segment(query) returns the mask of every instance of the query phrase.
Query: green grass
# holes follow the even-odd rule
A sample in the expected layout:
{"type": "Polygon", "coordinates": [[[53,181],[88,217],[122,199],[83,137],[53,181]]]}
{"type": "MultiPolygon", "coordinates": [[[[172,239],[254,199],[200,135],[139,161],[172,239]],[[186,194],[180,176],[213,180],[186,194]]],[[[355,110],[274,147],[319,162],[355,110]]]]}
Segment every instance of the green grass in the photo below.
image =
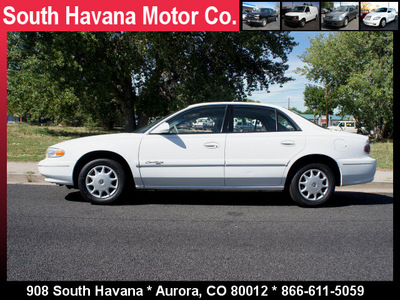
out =
{"type": "MultiPolygon", "coordinates": [[[[12,123],[7,125],[7,161],[29,161],[36,162],[45,158],[45,152],[48,147],[54,144],[67,140],[75,138],[98,134],[112,133],[109,131],[81,127],[37,126],[24,123],[12,123]]],[[[393,169],[393,142],[390,141],[386,142],[371,142],[371,156],[377,160],[378,168],[381,169],[393,169]]]]}
{"type": "Polygon", "coordinates": [[[393,142],[391,141],[387,141],[385,142],[371,142],[371,149],[370,156],[375,159],[377,160],[377,165],[378,169],[388,169],[392,170],[393,168],[393,142]]]}
{"type": "Polygon", "coordinates": [[[23,123],[11,123],[7,125],[7,161],[37,162],[45,158],[46,149],[50,146],[57,143],[71,139],[92,135],[110,133],[109,131],[79,127],[40,126],[23,123]]]}

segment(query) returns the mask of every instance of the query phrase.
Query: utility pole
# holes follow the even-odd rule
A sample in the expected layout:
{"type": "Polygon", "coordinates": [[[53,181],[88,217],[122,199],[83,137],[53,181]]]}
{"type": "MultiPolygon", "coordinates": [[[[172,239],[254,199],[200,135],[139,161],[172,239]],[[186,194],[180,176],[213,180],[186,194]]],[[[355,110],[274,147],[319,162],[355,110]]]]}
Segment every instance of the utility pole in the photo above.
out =
{"type": "Polygon", "coordinates": [[[328,102],[328,87],[326,84],[325,89],[326,87],[326,93],[325,97],[326,103],[326,128],[328,128],[329,124],[328,125],[329,121],[329,117],[328,102]]]}

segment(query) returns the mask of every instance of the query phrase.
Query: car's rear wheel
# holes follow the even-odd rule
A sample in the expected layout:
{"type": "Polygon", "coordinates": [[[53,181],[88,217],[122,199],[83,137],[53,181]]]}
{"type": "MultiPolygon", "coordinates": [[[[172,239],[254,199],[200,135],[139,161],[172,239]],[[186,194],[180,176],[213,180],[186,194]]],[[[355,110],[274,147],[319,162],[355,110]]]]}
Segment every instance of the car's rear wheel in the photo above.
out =
{"type": "Polygon", "coordinates": [[[125,176],[123,167],[116,161],[109,159],[96,159],[86,164],[81,171],[78,178],[78,186],[82,196],[89,201],[96,204],[108,204],[117,200],[123,192],[125,181],[125,176]]]}
{"type": "Polygon", "coordinates": [[[334,176],[330,168],[324,164],[314,163],[315,164],[310,164],[303,167],[298,170],[293,177],[289,187],[289,192],[292,199],[301,206],[310,207],[314,207],[319,206],[327,202],[331,197],[335,188],[335,181],[334,176]]]}

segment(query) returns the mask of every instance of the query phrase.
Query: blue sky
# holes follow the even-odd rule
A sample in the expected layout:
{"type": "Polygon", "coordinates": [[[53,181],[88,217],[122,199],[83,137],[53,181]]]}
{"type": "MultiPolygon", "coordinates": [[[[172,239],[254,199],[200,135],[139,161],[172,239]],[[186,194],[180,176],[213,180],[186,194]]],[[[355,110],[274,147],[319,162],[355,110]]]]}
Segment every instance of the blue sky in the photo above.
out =
{"type": "Polygon", "coordinates": [[[293,77],[294,80],[284,84],[281,89],[278,84],[270,86],[270,93],[263,91],[253,92],[251,96],[248,96],[249,99],[266,103],[279,105],[288,108],[288,100],[290,97],[290,107],[295,107],[302,111],[306,110],[304,103],[304,98],[303,93],[307,83],[311,83],[305,77],[295,73],[296,67],[303,67],[304,63],[298,58],[306,49],[309,45],[309,38],[312,38],[320,33],[327,34],[322,32],[291,32],[290,35],[295,38],[295,40],[298,44],[288,56],[289,60],[288,62],[289,68],[285,75],[289,77],[293,77]]]}

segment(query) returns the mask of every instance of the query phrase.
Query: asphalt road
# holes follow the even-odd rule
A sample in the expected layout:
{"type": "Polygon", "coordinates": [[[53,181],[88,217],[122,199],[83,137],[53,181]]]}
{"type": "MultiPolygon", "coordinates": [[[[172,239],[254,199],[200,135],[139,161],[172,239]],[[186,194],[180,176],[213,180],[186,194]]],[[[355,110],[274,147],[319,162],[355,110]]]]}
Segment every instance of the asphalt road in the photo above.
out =
{"type": "Polygon", "coordinates": [[[308,280],[312,281],[327,280],[393,281],[393,194],[380,194],[357,192],[336,192],[330,206],[316,209],[299,208],[280,193],[252,192],[235,193],[223,192],[135,192],[136,201],[126,200],[115,206],[97,206],[83,201],[78,192],[61,187],[45,185],[17,185],[9,184],[7,200],[7,245],[8,251],[7,270],[8,280],[16,281],[33,280],[75,281],[94,280],[164,281],[169,280],[308,280]]]}

